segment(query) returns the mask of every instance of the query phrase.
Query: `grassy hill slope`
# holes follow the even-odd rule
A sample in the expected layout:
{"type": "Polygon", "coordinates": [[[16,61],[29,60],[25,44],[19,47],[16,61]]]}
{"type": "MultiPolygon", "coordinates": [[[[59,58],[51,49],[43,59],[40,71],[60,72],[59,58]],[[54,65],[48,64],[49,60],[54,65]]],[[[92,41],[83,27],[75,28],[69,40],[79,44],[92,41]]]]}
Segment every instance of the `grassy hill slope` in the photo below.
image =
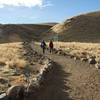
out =
{"type": "Polygon", "coordinates": [[[67,41],[71,42],[69,41],[78,42],[100,42],[100,11],[96,11],[98,12],[94,12],[90,13],[77,16],[71,18],[64,21],[63,23],[59,24],[56,25],[51,28],[46,34],[48,34],[52,36],[53,38],[53,36],[58,34],[59,36],[59,40],[63,41],[67,41]]]}
{"type": "Polygon", "coordinates": [[[49,29],[54,25],[56,24],[51,24],[47,23],[49,24],[10,24],[0,25],[0,41],[1,43],[8,42],[18,42],[23,40],[24,39],[25,40],[30,39],[31,41],[31,39],[35,40],[39,40],[43,37],[41,37],[43,32],[47,31],[49,29]]]}

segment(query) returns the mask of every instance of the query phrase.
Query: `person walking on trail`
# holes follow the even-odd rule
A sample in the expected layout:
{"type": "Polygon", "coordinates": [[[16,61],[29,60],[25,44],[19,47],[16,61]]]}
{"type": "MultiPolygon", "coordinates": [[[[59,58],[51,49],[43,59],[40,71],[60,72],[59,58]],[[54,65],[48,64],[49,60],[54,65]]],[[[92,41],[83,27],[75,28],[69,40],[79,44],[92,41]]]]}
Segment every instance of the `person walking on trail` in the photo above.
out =
{"type": "Polygon", "coordinates": [[[41,47],[43,51],[43,54],[45,54],[46,44],[44,40],[41,42],[41,47]]]}
{"type": "Polygon", "coordinates": [[[51,53],[53,53],[53,49],[54,47],[52,39],[49,43],[50,54],[51,53]]]}

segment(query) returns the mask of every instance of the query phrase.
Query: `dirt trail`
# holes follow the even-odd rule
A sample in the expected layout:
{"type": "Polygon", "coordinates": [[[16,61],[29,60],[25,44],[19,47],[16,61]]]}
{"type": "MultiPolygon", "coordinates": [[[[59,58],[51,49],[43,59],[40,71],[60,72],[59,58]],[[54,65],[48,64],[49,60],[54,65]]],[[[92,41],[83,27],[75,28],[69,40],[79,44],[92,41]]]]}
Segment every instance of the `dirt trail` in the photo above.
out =
{"type": "MultiPolygon", "coordinates": [[[[68,95],[69,93],[70,98],[72,98],[72,100],[100,100],[100,71],[94,68],[95,67],[90,67],[87,63],[83,62],[85,63],[78,61],[74,61],[73,59],[67,58],[61,56],[53,55],[51,58],[59,65],[58,68],[60,65],[63,71],[63,73],[70,74],[67,76],[65,76],[63,82],[64,80],[65,90],[63,91],[67,92],[68,95]],[[68,87],[67,89],[65,88],[68,87]]],[[[60,100],[67,100],[65,99],[57,99],[60,100]]],[[[69,100],[70,100],[70,99],[66,99],[69,100]]]]}
{"type": "MultiPolygon", "coordinates": [[[[40,95],[40,99],[38,100],[100,100],[100,70],[97,69],[92,66],[91,68],[90,65],[88,63],[79,61],[79,60],[76,61],[70,58],[53,54],[46,53],[45,55],[47,56],[55,62],[54,66],[55,68],[54,72],[50,72],[52,73],[48,75],[47,78],[45,86],[45,89],[42,90],[40,95]]],[[[34,47],[37,48],[38,52],[42,53],[41,52],[39,47],[34,47]]]]}

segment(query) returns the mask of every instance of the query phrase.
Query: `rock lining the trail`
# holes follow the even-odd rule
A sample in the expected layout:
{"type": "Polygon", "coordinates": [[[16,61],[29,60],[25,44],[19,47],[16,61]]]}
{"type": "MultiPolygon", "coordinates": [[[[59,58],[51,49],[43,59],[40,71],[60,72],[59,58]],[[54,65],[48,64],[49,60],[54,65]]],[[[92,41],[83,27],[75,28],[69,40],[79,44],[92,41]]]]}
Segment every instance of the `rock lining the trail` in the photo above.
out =
{"type": "Polygon", "coordinates": [[[14,99],[17,98],[16,95],[19,95],[17,94],[19,89],[23,87],[25,91],[24,92],[24,96],[27,96],[28,99],[28,95],[33,94],[31,95],[37,94],[39,94],[35,92],[39,91],[40,88],[44,86],[45,82],[45,78],[48,73],[52,70],[53,70],[52,64],[53,62],[51,60],[47,59],[47,61],[45,63],[44,68],[40,70],[40,72],[35,78],[30,80],[30,82],[27,86],[25,85],[18,85],[12,86],[7,90],[6,95],[1,94],[0,97],[1,97],[0,100],[8,100],[8,98],[12,98],[12,100],[16,100],[14,99]]]}
{"type": "Polygon", "coordinates": [[[88,57],[78,57],[78,56],[67,53],[60,49],[56,50],[57,49],[54,49],[54,53],[60,55],[64,56],[69,57],[72,59],[77,60],[79,60],[83,62],[87,62],[91,65],[94,65],[95,68],[100,69],[100,63],[96,61],[96,58],[93,59],[93,58],[90,57],[92,56],[88,57]]]}
{"type": "MultiPolygon", "coordinates": [[[[43,64],[42,66],[43,66],[41,70],[40,68],[38,75],[37,73],[36,77],[29,79],[28,83],[29,81],[29,83],[24,85],[18,84],[19,85],[14,85],[7,89],[9,90],[5,91],[7,92],[2,94],[1,92],[0,99],[1,100],[9,100],[9,98],[12,98],[12,100],[21,100],[17,98],[17,97],[19,93],[18,94],[19,89],[23,89],[24,91],[23,95],[24,93],[24,98],[27,98],[28,100],[28,96],[33,95],[34,98],[37,98],[37,95],[35,94],[38,94],[39,90],[44,87],[45,87],[45,78],[49,72],[51,72],[53,69],[53,61],[48,58],[41,55],[34,51],[29,47],[28,49],[30,53],[30,55],[28,52],[24,52],[24,56],[28,55],[29,56],[33,53],[34,56],[38,56],[41,58],[36,61],[41,60],[43,64]],[[6,94],[6,95],[2,95],[4,94],[6,94]]],[[[27,44],[27,46],[28,46],[27,42],[25,45],[27,44]]],[[[29,57],[28,60],[30,59],[29,57]]]]}

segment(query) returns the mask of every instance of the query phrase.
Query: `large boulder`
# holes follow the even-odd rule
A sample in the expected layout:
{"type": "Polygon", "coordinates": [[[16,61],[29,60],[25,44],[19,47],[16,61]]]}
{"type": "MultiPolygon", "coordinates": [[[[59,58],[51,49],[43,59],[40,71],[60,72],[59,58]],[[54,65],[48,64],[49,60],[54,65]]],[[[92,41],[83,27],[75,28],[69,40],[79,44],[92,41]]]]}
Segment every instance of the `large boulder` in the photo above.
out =
{"type": "Polygon", "coordinates": [[[97,63],[96,59],[94,58],[90,58],[89,60],[89,64],[94,65],[97,63]]]}
{"type": "Polygon", "coordinates": [[[8,98],[8,99],[13,100],[23,100],[24,96],[25,87],[22,85],[14,85],[16,86],[11,86],[7,91],[6,93],[8,98]]]}
{"type": "Polygon", "coordinates": [[[96,63],[98,64],[95,64],[95,68],[100,69],[100,63],[96,63]]]}

